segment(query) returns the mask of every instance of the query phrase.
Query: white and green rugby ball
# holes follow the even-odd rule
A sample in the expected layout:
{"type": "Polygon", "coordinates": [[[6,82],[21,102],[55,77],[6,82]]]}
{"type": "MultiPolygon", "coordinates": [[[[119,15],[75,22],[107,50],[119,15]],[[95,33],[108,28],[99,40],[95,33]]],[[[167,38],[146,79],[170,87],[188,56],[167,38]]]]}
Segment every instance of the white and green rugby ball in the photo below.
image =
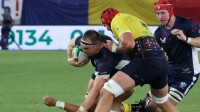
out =
{"type": "Polygon", "coordinates": [[[72,51],[73,58],[74,57],[78,60],[76,61],[88,60],[89,60],[89,59],[88,55],[83,52],[83,47],[80,45],[78,45],[74,47],[72,51]]]}

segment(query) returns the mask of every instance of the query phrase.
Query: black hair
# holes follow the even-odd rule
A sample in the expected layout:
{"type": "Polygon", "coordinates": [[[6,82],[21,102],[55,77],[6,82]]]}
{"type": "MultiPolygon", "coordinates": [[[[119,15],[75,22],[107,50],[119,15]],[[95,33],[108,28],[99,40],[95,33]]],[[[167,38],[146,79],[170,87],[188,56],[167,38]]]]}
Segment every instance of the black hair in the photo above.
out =
{"type": "Polygon", "coordinates": [[[92,43],[90,44],[99,44],[97,43],[101,42],[101,36],[97,31],[93,30],[89,30],[85,32],[82,38],[83,41],[87,40],[85,39],[90,39],[92,43]]]}
{"type": "Polygon", "coordinates": [[[8,9],[8,10],[10,14],[10,7],[6,6],[5,5],[4,9],[8,9]]]}

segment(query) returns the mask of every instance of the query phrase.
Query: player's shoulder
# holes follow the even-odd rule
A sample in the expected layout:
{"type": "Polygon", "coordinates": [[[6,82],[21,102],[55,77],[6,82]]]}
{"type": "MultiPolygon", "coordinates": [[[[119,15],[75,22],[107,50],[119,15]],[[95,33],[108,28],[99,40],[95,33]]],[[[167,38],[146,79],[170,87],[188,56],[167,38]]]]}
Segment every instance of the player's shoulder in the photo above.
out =
{"type": "Polygon", "coordinates": [[[117,13],[119,14],[115,15],[114,19],[117,18],[115,19],[121,18],[132,17],[130,16],[134,17],[135,17],[135,16],[125,13],[117,13]]]}
{"type": "Polygon", "coordinates": [[[184,24],[189,24],[195,22],[190,18],[183,17],[179,16],[176,16],[176,20],[177,19],[179,23],[184,24]]]}
{"type": "Polygon", "coordinates": [[[78,36],[73,38],[75,41],[75,45],[80,45],[81,40],[82,36],[78,36]]]}
{"type": "Polygon", "coordinates": [[[159,27],[155,30],[154,35],[156,37],[162,33],[163,31],[162,30],[164,29],[162,25],[159,25],[161,26],[157,26],[159,27]]]}
{"type": "Polygon", "coordinates": [[[114,25],[117,23],[123,22],[123,18],[124,18],[128,15],[124,13],[119,13],[116,15],[115,16],[112,21],[111,24],[112,24],[111,27],[114,23],[114,25]]]}
{"type": "Polygon", "coordinates": [[[112,21],[111,24],[117,22],[123,22],[123,19],[129,17],[131,15],[124,13],[119,13],[116,15],[115,16],[112,21]]]}
{"type": "Polygon", "coordinates": [[[154,31],[157,32],[162,30],[162,25],[158,26],[158,28],[154,31]]]}
{"type": "Polygon", "coordinates": [[[110,39],[112,38],[107,35],[105,35],[101,34],[101,40],[102,42],[106,42],[106,40],[112,40],[110,39]]]}
{"type": "Polygon", "coordinates": [[[101,36],[101,38],[109,39],[112,38],[107,35],[100,34],[101,36]]]}
{"type": "Polygon", "coordinates": [[[124,21],[124,19],[131,18],[131,20],[138,20],[136,21],[141,20],[139,18],[133,15],[131,15],[127,13],[120,13],[116,15],[114,19],[116,18],[116,21],[124,21]]]}

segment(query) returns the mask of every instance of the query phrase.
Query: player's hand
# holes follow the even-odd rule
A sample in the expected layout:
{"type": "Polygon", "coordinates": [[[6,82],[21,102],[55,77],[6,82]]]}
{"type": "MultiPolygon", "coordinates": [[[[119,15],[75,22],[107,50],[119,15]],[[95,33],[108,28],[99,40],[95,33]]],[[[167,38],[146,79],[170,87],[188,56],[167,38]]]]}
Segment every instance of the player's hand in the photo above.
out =
{"type": "Polygon", "coordinates": [[[112,48],[113,44],[116,44],[111,40],[106,40],[106,42],[107,42],[104,46],[112,52],[112,48]]]}
{"type": "Polygon", "coordinates": [[[70,64],[74,66],[77,65],[77,58],[73,57],[72,58],[68,58],[69,65],[70,64]]]}
{"type": "Polygon", "coordinates": [[[183,30],[175,29],[174,28],[171,32],[171,34],[176,35],[178,39],[183,40],[181,41],[186,41],[186,37],[187,38],[183,32],[183,30]]]}
{"type": "Polygon", "coordinates": [[[79,62],[78,62],[76,67],[82,67],[86,65],[89,61],[90,60],[83,60],[79,62]]]}
{"type": "Polygon", "coordinates": [[[78,67],[82,67],[88,63],[90,61],[88,60],[83,60],[78,62],[77,58],[73,57],[68,59],[69,64],[71,64],[73,66],[78,67]]]}
{"type": "Polygon", "coordinates": [[[48,96],[44,96],[43,101],[44,104],[50,107],[55,106],[57,101],[55,98],[48,96]]]}

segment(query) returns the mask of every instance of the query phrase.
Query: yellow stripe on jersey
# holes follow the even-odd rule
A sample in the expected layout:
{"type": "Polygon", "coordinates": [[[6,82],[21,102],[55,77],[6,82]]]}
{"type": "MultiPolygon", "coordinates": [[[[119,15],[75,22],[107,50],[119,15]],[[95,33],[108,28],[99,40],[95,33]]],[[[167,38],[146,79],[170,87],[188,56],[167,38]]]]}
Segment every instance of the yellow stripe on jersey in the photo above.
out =
{"type": "Polygon", "coordinates": [[[124,33],[125,32],[132,32],[132,34],[135,40],[136,39],[140,37],[149,36],[153,36],[152,32],[151,31],[148,27],[143,21],[136,17],[128,14],[120,13],[116,15],[113,19],[111,23],[111,29],[113,34],[118,41],[120,36],[120,35],[124,33]]]}

